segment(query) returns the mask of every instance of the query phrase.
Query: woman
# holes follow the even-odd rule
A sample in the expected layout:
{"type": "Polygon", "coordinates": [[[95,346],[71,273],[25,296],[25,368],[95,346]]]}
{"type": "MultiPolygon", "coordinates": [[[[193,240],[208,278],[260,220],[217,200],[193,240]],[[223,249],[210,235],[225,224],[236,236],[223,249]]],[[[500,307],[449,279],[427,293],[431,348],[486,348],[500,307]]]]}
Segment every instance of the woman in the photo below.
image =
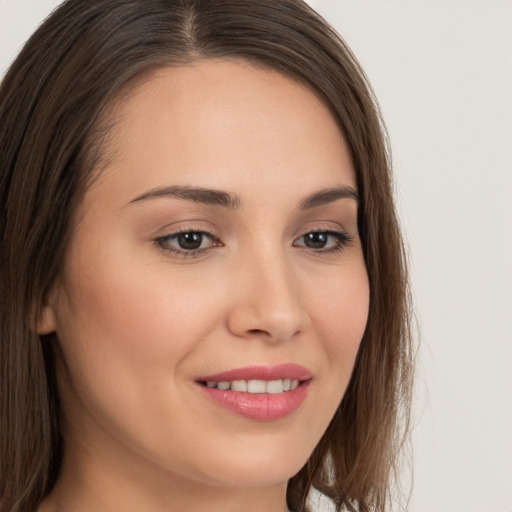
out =
{"type": "Polygon", "coordinates": [[[386,510],[398,454],[407,425],[411,370],[404,257],[392,200],[389,162],[381,120],[366,78],[348,48],[318,15],[299,0],[100,0],[93,2],[69,0],[53,13],[28,42],[4,78],[0,92],[1,164],[1,511],[163,510],[260,511],[306,510],[306,499],[313,488],[330,497],[339,510],[386,510]]]}

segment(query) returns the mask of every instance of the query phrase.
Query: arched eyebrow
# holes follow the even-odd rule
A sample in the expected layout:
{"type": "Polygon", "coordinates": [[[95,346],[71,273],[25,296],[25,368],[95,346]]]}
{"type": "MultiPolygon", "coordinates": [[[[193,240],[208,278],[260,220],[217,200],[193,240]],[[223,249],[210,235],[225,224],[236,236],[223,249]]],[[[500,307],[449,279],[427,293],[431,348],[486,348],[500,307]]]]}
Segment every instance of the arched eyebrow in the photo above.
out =
{"type": "MultiPolygon", "coordinates": [[[[145,200],[164,197],[169,197],[191,201],[211,205],[223,206],[231,209],[239,209],[242,204],[241,199],[236,194],[232,194],[224,191],[200,187],[184,186],[174,186],[155,188],[144,193],[131,200],[129,204],[145,200]]],[[[354,188],[347,186],[342,186],[323,189],[308,196],[299,203],[299,210],[306,210],[318,207],[341,199],[348,198],[359,202],[359,197],[357,192],[354,188]]]]}
{"type": "Polygon", "coordinates": [[[205,188],[188,186],[171,186],[152,189],[131,200],[129,204],[136,202],[154,198],[169,197],[191,201],[198,202],[209,205],[216,205],[226,207],[232,209],[238,209],[241,204],[240,198],[235,194],[231,194],[223,191],[205,188]]]}
{"type": "Polygon", "coordinates": [[[359,203],[359,196],[357,192],[354,188],[347,186],[343,186],[339,187],[335,187],[323,189],[308,196],[301,201],[299,207],[301,210],[305,210],[314,208],[328,204],[337,200],[347,198],[352,199],[359,203]]]}

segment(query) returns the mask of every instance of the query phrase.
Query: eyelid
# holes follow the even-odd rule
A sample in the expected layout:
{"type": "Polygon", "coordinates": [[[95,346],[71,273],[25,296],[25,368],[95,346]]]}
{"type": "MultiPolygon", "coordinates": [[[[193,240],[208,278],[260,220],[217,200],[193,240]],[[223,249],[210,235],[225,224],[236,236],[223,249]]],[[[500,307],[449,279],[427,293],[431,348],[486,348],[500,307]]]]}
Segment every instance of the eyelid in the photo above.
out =
{"type": "Polygon", "coordinates": [[[154,241],[160,249],[177,256],[184,257],[195,257],[205,253],[208,250],[214,247],[224,246],[223,245],[220,239],[216,234],[204,229],[200,229],[187,227],[182,227],[170,233],[157,237],[154,241]],[[171,239],[185,233],[196,233],[209,238],[213,243],[208,247],[188,250],[170,247],[164,243],[171,239]]]}
{"type": "Polygon", "coordinates": [[[203,218],[189,218],[187,219],[181,220],[159,226],[158,228],[151,232],[150,237],[154,239],[159,238],[163,238],[185,232],[204,232],[216,236],[220,236],[215,225],[203,218]]]}
{"type": "Polygon", "coordinates": [[[318,218],[303,223],[300,228],[295,231],[296,235],[294,239],[295,240],[310,233],[329,233],[335,235],[341,234],[340,235],[353,240],[358,237],[358,233],[357,226],[352,226],[351,221],[346,228],[345,223],[338,220],[330,220],[318,218]]]}
{"type": "Polygon", "coordinates": [[[302,247],[315,253],[323,253],[323,254],[341,251],[352,244],[356,236],[351,235],[345,230],[340,228],[334,229],[321,229],[310,229],[294,239],[293,245],[297,247],[302,247]],[[310,234],[314,234],[316,233],[322,233],[335,238],[336,242],[333,247],[327,248],[312,248],[305,245],[295,245],[297,241],[310,234]]]}

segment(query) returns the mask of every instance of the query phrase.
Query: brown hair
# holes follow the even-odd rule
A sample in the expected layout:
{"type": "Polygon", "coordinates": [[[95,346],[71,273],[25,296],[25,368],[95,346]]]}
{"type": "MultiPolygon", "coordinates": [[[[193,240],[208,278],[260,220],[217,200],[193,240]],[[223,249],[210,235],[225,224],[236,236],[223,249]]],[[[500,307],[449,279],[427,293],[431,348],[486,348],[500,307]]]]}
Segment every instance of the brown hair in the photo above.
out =
{"type": "Polygon", "coordinates": [[[239,58],[274,69],[307,83],[322,96],[340,125],[352,155],[360,198],[359,227],[370,284],[369,318],[349,387],[327,430],[304,467],[288,482],[287,501],[293,511],[305,510],[306,497],[313,487],[331,498],[339,511],[385,511],[390,497],[390,485],[408,425],[411,384],[411,350],[405,258],[393,204],[389,154],[384,126],[369,83],[349,48],[319,15],[300,0],[71,0],[63,3],[30,38],[6,75],[0,87],[0,441],[0,509],[4,512],[32,512],[58,479],[62,449],[58,401],[50,344],[32,329],[63,263],[73,215],[93,172],[98,170],[108,134],[102,115],[123,88],[158,67],[185,64],[198,59],[239,58]]]}

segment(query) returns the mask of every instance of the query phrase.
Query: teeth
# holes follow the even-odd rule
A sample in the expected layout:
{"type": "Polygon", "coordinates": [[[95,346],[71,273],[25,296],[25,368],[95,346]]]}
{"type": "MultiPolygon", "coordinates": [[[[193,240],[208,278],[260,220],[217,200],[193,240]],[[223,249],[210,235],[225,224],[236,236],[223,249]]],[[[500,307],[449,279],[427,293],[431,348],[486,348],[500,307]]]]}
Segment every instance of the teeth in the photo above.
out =
{"type": "Polygon", "coordinates": [[[282,393],[283,391],[283,381],[281,380],[276,380],[272,381],[268,381],[266,385],[266,392],[269,393],[273,394],[282,393]]]}
{"type": "Polygon", "coordinates": [[[267,381],[263,380],[240,380],[215,382],[211,381],[206,382],[206,386],[210,388],[216,388],[222,390],[231,390],[241,392],[278,394],[287,391],[296,389],[299,384],[299,380],[284,379],[280,380],[267,381]]]}
{"type": "Polygon", "coordinates": [[[246,392],[248,387],[248,385],[247,381],[241,380],[236,380],[231,382],[231,390],[236,391],[242,392],[246,392]]]}
{"type": "Polygon", "coordinates": [[[247,391],[250,393],[265,393],[266,391],[266,382],[262,380],[249,380],[247,383],[247,391]]]}

